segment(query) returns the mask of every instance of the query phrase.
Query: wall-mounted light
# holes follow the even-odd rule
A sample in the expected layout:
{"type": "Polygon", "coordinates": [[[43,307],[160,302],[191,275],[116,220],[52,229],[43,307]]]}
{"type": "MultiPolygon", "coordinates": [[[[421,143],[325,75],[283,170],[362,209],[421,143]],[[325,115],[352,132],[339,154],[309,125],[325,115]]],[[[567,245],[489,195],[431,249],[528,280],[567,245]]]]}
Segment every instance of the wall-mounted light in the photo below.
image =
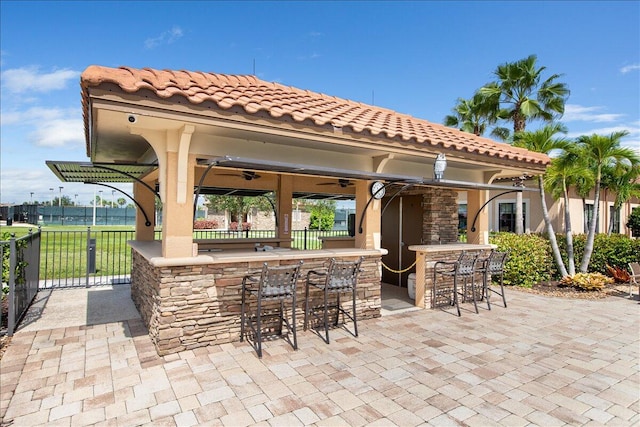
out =
{"type": "Polygon", "coordinates": [[[441,153],[439,154],[438,154],[434,163],[434,179],[439,180],[443,179],[444,172],[447,166],[447,163],[445,154],[441,153]]]}

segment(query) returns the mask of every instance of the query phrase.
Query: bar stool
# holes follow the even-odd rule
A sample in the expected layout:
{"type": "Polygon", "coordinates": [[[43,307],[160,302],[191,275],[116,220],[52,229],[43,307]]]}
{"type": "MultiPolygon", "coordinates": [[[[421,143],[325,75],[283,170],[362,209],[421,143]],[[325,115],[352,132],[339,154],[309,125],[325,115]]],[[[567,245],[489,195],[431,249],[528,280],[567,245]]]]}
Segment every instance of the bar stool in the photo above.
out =
{"type": "Polygon", "coordinates": [[[504,267],[508,259],[508,252],[500,252],[492,250],[489,256],[485,259],[480,261],[481,263],[477,271],[483,275],[483,294],[486,299],[488,308],[490,311],[490,296],[492,292],[502,296],[504,307],[507,307],[506,299],[504,291],[503,279],[504,273],[504,267]],[[500,292],[491,287],[491,283],[494,276],[499,276],[500,292]]]}
{"type": "MultiPolygon", "coordinates": [[[[471,287],[471,293],[476,312],[478,311],[475,294],[476,294],[474,284],[475,280],[476,266],[479,254],[478,252],[473,252],[463,251],[456,261],[438,261],[434,264],[433,271],[433,306],[436,307],[436,297],[442,293],[438,288],[438,277],[442,280],[449,279],[453,279],[453,285],[452,294],[453,300],[449,305],[455,305],[458,316],[462,316],[459,305],[459,295],[463,296],[463,302],[466,298],[467,288],[471,287]],[[462,292],[458,291],[459,281],[462,285],[462,292]]],[[[447,290],[448,295],[450,291],[447,290]]]]}
{"type": "Polygon", "coordinates": [[[243,278],[242,285],[241,328],[240,342],[244,340],[246,325],[252,331],[254,339],[253,346],[260,359],[262,356],[263,318],[277,317],[279,321],[278,335],[282,335],[283,324],[286,324],[288,332],[292,333],[293,339],[291,343],[294,349],[297,350],[296,321],[296,285],[302,261],[297,264],[284,266],[275,266],[269,267],[265,262],[259,277],[248,275],[243,278]],[[291,301],[291,321],[284,316],[284,301],[291,301]],[[265,308],[265,302],[279,302],[279,310],[274,314],[275,308],[269,307],[265,308]],[[251,297],[256,297],[256,311],[249,315],[251,297]],[[262,312],[268,310],[266,314],[262,312]]]}
{"type": "Polygon", "coordinates": [[[337,326],[340,313],[352,320],[354,327],[354,336],[358,337],[356,309],[356,288],[358,275],[361,264],[364,258],[360,257],[355,261],[341,261],[331,258],[329,266],[326,270],[312,270],[308,272],[306,281],[305,294],[305,306],[304,331],[308,326],[309,316],[312,315],[323,324],[325,332],[325,342],[329,344],[328,310],[334,308],[336,312],[336,318],[333,326],[337,326]],[[317,310],[310,307],[309,288],[314,287],[321,290],[323,294],[322,318],[317,314],[317,310]],[[340,293],[352,293],[352,312],[348,313],[342,306],[340,302],[340,293]],[[328,300],[329,294],[336,294],[337,299],[335,305],[329,305],[328,300]]]}

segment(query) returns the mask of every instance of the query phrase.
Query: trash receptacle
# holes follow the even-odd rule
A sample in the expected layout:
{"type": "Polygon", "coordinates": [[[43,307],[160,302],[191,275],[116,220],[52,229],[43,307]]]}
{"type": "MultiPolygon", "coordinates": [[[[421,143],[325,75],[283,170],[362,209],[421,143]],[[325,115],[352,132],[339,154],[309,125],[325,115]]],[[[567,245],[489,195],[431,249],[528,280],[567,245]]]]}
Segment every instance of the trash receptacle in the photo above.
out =
{"type": "Polygon", "coordinates": [[[96,239],[94,238],[90,238],[89,240],[89,244],[87,260],[87,269],[88,273],[96,273],[96,239]]]}
{"type": "Polygon", "coordinates": [[[408,277],[407,282],[408,291],[408,295],[410,299],[415,300],[415,291],[416,275],[415,273],[411,273],[408,277]]]}
{"type": "Polygon", "coordinates": [[[12,218],[8,217],[10,218],[7,218],[6,223],[7,226],[12,226],[12,222],[13,222],[12,218]]]}

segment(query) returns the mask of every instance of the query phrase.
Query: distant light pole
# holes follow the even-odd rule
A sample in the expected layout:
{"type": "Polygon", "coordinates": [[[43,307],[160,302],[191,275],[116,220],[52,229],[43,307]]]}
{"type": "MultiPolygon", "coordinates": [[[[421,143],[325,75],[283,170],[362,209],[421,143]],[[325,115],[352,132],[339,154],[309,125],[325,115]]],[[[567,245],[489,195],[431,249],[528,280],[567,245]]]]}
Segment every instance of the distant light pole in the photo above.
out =
{"type": "Polygon", "coordinates": [[[111,191],[112,195],[112,204],[111,206],[112,208],[115,207],[114,198],[115,190],[113,190],[111,191]]]}
{"type": "Polygon", "coordinates": [[[50,209],[50,223],[52,223],[52,216],[53,208],[52,210],[53,204],[53,194],[54,188],[50,188],[49,190],[51,191],[50,209]]]}
{"type": "Polygon", "coordinates": [[[103,190],[99,190],[100,206],[102,209],[103,205],[102,196],[103,190]]]}
{"type": "Polygon", "coordinates": [[[74,197],[74,205],[77,206],[77,200],[78,194],[75,194],[74,197]]]}
{"type": "Polygon", "coordinates": [[[33,198],[34,192],[30,192],[30,204],[33,204],[33,198]]]}
{"type": "Polygon", "coordinates": [[[60,192],[59,203],[59,207],[63,206],[62,205],[62,191],[64,187],[62,186],[59,187],[60,192]]]}

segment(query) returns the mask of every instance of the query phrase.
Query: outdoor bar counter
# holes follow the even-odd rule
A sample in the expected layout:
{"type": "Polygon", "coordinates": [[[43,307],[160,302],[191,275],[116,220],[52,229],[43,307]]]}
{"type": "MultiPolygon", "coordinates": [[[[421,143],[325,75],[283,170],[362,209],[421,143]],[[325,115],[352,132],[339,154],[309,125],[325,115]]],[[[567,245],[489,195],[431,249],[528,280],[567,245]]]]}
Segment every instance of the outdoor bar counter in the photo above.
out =
{"type": "MultiPolygon", "coordinates": [[[[381,257],[386,251],[349,248],[326,249],[306,251],[280,248],[266,251],[257,251],[253,249],[218,249],[214,251],[194,251],[195,256],[186,258],[162,258],[160,241],[129,241],[133,256],[131,283],[131,294],[159,354],[163,355],[204,346],[240,341],[241,285],[243,277],[250,273],[259,273],[265,261],[270,265],[286,265],[303,261],[297,287],[297,326],[302,331],[304,312],[304,285],[308,271],[326,266],[331,258],[356,260],[360,255],[364,257],[357,285],[357,320],[379,317],[381,304],[381,257]]],[[[311,295],[313,305],[323,300],[320,291],[311,295]]],[[[345,303],[350,304],[350,298],[344,298],[345,303]]]]}
{"type": "MultiPolygon", "coordinates": [[[[455,243],[456,244],[428,245],[413,245],[409,246],[409,250],[416,252],[416,280],[415,305],[424,308],[434,308],[433,301],[433,270],[434,264],[438,261],[453,261],[457,260],[462,251],[486,251],[487,254],[497,246],[490,244],[477,244],[455,243]]],[[[448,284],[442,283],[446,286],[448,284]]]]}

